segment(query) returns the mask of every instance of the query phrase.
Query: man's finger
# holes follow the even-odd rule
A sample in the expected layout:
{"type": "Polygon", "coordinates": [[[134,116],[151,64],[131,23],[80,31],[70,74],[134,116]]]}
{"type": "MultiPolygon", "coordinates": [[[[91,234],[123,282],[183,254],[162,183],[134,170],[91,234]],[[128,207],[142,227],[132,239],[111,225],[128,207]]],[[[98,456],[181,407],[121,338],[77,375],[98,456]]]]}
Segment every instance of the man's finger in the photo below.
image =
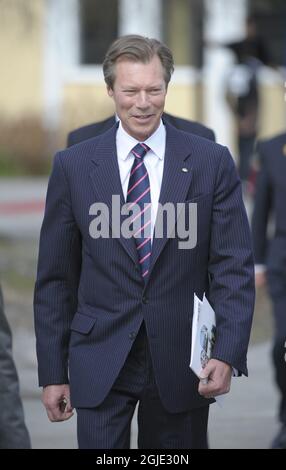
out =
{"type": "Polygon", "coordinates": [[[47,410],[47,414],[50,421],[53,422],[58,422],[65,421],[71,418],[74,414],[73,412],[69,412],[61,413],[62,412],[57,413],[51,412],[47,410]]]}
{"type": "Polygon", "coordinates": [[[208,377],[201,377],[200,379],[200,383],[203,385],[207,385],[209,380],[208,377]]]}
{"type": "Polygon", "coordinates": [[[53,422],[64,421],[71,418],[74,415],[73,410],[68,403],[63,403],[63,401],[62,401],[56,406],[51,407],[46,407],[46,410],[49,420],[53,422]],[[63,405],[65,406],[63,409],[63,405]]]}

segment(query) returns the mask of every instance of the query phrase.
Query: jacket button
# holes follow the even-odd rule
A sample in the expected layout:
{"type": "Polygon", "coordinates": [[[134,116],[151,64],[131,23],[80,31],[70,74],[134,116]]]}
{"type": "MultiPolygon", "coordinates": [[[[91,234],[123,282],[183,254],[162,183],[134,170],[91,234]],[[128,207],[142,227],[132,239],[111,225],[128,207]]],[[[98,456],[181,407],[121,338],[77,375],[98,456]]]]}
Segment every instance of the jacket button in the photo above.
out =
{"type": "Polygon", "coordinates": [[[149,300],[146,296],[143,296],[142,299],[142,303],[144,304],[148,304],[149,300]]]}
{"type": "Polygon", "coordinates": [[[136,332],[133,332],[129,333],[129,339],[134,340],[136,337],[136,332]]]}

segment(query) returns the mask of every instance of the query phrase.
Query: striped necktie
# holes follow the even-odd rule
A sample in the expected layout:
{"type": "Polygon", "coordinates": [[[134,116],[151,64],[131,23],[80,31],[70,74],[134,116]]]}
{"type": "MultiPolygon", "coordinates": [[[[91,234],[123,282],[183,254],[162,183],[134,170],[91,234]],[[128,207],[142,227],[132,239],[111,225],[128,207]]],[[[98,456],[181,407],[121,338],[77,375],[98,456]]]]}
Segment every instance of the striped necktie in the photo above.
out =
{"type": "Polygon", "coordinates": [[[133,221],[136,222],[134,234],[138,256],[138,261],[140,266],[143,279],[146,278],[149,271],[151,251],[151,208],[150,185],[148,173],[143,160],[146,154],[150,149],[145,143],[138,143],[131,151],[135,158],[131,170],[127,193],[127,198],[126,202],[130,203],[129,208],[130,210],[136,203],[139,207],[141,211],[134,216],[133,221]]]}

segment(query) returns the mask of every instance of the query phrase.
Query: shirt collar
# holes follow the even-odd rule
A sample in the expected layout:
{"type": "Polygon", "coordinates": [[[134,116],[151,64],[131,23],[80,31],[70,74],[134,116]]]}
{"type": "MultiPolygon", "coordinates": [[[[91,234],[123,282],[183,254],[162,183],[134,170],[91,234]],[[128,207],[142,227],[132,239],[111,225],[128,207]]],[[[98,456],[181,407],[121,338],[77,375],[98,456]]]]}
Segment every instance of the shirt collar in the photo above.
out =
{"type": "MultiPolygon", "coordinates": [[[[117,129],[116,139],[118,158],[125,161],[130,154],[134,146],[139,142],[127,133],[123,128],[121,122],[119,122],[118,131],[117,129]]],[[[165,151],[166,131],[161,119],[159,126],[153,134],[149,138],[144,141],[150,148],[157,157],[161,160],[164,158],[165,151]]]]}

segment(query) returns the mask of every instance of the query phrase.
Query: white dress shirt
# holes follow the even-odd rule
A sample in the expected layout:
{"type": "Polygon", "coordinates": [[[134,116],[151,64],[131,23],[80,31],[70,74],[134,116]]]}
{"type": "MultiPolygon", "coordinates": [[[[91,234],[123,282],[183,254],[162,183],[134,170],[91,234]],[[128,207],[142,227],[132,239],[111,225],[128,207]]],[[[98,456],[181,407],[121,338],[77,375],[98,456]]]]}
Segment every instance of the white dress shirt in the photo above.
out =
{"type": "MultiPolygon", "coordinates": [[[[151,208],[151,236],[153,241],[154,229],[157,213],[163,175],[165,150],[166,146],[166,130],[161,120],[159,127],[150,137],[143,142],[150,147],[150,151],[144,156],[144,163],[148,172],[150,184],[151,208]]],[[[124,197],[126,202],[129,179],[132,166],[135,158],[131,151],[139,142],[127,133],[123,128],[120,121],[116,136],[117,155],[121,182],[124,197]]]]}

